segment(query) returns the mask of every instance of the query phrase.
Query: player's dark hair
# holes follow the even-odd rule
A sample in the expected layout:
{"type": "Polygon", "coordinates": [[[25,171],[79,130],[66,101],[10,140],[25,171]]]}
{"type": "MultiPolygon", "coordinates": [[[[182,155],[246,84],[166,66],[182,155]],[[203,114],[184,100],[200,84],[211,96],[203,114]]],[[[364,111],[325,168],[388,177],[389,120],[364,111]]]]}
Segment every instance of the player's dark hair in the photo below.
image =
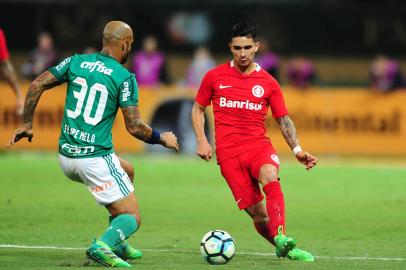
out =
{"type": "Polygon", "coordinates": [[[257,33],[256,28],[252,25],[246,22],[239,22],[233,26],[231,31],[230,34],[230,41],[235,37],[247,37],[251,38],[255,40],[257,33]]]}

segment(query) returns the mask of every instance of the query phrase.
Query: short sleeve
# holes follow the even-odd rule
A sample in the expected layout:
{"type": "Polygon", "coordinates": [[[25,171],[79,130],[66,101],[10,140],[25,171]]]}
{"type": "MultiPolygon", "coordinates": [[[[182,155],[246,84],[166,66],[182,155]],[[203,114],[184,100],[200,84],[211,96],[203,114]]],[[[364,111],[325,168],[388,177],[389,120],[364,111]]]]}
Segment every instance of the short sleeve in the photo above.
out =
{"type": "Polygon", "coordinates": [[[212,80],[211,77],[212,77],[210,72],[208,73],[206,73],[206,74],[202,80],[202,81],[195,99],[196,102],[205,107],[209,106],[211,103],[212,96],[213,92],[212,80]]]}
{"type": "Polygon", "coordinates": [[[274,80],[271,87],[271,92],[269,98],[269,102],[273,117],[276,118],[288,115],[288,111],[284,100],[283,94],[280,87],[278,83],[274,80]]]}
{"type": "Polygon", "coordinates": [[[130,106],[137,106],[138,104],[138,86],[134,74],[127,79],[123,82],[119,88],[119,103],[121,108],[124,108],[130,106]]]}
{"type": "Polygon", "coordinates": [[[4,61],[8,60],[9,57],[9,53],[7,48],[6,39],[3,31],[0,27],[0,61],[4,61]]]}
{"type": "Polygon", "coordinates": [[[63,60],[57,65],[48,69],[49,73],[50,72],[56,77],[58,81],[62,83],[66,81],[67,81],[67,75],[70,68],[70,66],[74,56],[73,56],[66,58],[63,60]]]}

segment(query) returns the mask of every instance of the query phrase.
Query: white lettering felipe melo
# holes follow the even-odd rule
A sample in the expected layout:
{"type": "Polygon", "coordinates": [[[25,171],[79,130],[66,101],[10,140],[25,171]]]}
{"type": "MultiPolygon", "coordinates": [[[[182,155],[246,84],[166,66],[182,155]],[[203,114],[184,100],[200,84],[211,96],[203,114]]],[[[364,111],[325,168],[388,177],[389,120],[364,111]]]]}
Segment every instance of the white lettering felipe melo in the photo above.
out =
{"type": "Polygon", "coordinates": [[[63,131],[64,133],[72,136],[73,138],[78,139],[84,142],[89,143],[94,143],[95,141],[96,135],[94,134],[88,133],[65,124],[63,131]]]}
{"type": "Polygon", "coordinates": [[[81,68],[85,69],[89,69],[90,72],[92,72],[96,70],[98,72],[103,73],[106,75],[111,76],[111,74],[113,71],[113,70],[103,65],[105,64],[99,61],[95,61],[97,62],[82,62],[80,65],[81,68]]]}
{"type": "Polygon", "coordinates": [[[228,99],[224,97],[220,97],[220,107],[233,108],[237,108],[251,110],[258,111],[262,110],[262,104],[251,102],[248,100],[244,101],[226,100],[228,99]]]}

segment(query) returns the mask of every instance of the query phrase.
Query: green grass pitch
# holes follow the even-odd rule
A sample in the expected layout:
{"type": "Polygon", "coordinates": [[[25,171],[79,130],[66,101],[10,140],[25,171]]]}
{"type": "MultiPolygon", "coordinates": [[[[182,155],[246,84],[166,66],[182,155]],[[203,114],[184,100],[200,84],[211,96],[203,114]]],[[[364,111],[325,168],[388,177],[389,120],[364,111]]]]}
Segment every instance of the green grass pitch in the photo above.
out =
{"type": "MultiPolygon", "coordinates": [[[[319,166],[308,174],[299,164],[289,161],[282,164],[280,174],[286,201],[288,234],[298,240],[298,246],[310,251],[318,257],[315,263],[302,263],[276,258],[272,247],[255,232],[249,218],[235,206],[233,198],[214,161],[207,163],[193,157],[158,156],[126,156],[135,166],[135,186],[142,216],[142,226],[129,242],[144,251],[144,258],[134,263],[134,268],[143,269],[406,269],[406,168],[401,166],[388,166],[384,163],[374,163],[368,166],[347,162],[337,164],[320,162],[319,166]],[[203,261],[199,253],[199,241],[208,230],[224,229],[234,237],[238,253],[226,266],[212,266],[203,261]]],[[[102,269],[98,265],[87,262],[83,249],[88,246],[92,237],[98,236],[105,230],[108,218],[105,209],[97,205],[84,186],[67,179],[62,173],[57,162],[57,154],[1,153],[0,161],[0,269],[102,269]],[[37,246],[75,248],[70,250],[41,249],[37,246]],[[15,244],[18,248],[6,247],[15,244]]]]}

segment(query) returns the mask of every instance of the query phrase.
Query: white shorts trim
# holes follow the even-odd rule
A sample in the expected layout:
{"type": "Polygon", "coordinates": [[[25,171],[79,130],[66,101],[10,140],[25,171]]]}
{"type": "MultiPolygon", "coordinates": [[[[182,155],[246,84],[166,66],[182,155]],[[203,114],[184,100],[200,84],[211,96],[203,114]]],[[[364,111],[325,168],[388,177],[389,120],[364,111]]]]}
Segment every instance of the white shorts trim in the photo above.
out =
{"type": "Polygon", "coordinates": [[[72,180],[80,182],[86,185],[98,203],[103,205],[107,205],[119,200],[127,196],[135,190],[127,174],[121,166],[119,160],[115,154],[113,153],[105,156],[89,158],[70,158],[59,154],[59,160],[60,166],[65,175],[72,180]]]}

